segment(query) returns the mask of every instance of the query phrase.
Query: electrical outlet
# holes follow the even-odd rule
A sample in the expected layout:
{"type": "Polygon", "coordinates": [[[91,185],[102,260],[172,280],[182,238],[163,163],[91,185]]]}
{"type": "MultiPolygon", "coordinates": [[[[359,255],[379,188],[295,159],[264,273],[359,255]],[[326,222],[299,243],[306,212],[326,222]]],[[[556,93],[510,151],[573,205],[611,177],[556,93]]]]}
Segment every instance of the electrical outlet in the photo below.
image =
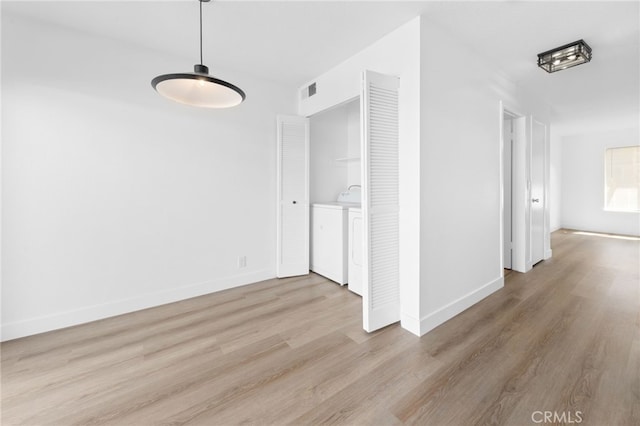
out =
{"type": "Polygon", "coordinates": [[[247,260],[246,256],[239,256],[237,260],[238,268],[243,268],[247,266],[247,260]]]}

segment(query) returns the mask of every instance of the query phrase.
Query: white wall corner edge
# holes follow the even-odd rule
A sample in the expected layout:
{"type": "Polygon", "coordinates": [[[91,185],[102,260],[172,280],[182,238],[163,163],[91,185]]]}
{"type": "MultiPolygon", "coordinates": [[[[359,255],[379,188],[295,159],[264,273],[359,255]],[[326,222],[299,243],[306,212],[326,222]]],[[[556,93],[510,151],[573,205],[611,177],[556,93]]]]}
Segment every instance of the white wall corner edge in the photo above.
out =
{"type": "Polygon", "coordinates": [[[158,292],[145,294],[131,298],[95,305],[88,306],[77,309],[39,317],[8,323],[3,323],[1,327],[0,341],[5,341],[64,328],[141,310],[212,293],[265,280],[275,278],[275,271],[269,268],[242,274],[235,275],[228,277],[192,284],[158,292]]]}
{"type": "Polygon", "coordinates": [[[552,258],[552,249],[547,249],[549,250],[545,250],[544,256],[544,260],[546,260],[552,258]]]}
{"type": "Polygon", "coordinates": [[[401,315],[401,327],[413,334],[419,337],[421,336],[420,331],[420,320],[403,312],[401,315]]]}
{"type": "Polygon", "coordinates": [[[462,312],[469,308],[483,299],[504,287],[504,278],[502,276],[494,280],[452,302],[433,312],[421,318],[420,323],[420,337],[462,312]]]}

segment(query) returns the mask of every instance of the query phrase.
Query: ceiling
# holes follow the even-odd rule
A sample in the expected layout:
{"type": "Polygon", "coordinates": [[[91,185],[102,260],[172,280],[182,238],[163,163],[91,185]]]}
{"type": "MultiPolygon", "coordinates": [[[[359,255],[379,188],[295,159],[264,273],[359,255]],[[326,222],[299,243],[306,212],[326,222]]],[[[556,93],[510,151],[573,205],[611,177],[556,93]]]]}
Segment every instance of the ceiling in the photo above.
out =
{"type": "MultiPolygon", "coordinates": [[[[638,117],[640,60],[640,1],[619,2],[538,2],[504,1],[500,2],[402,1],[236,1],[213,1],[203,5],[204,39],[204,62],[212,68],[221,62],[227,69],[248,70],[264,78],[298,87],[319,75],[414,17],[421,15],[449,32],[475,52],[483,56],[512,80],[552,105],[559,118],[568,123],[588,117],[607,114],[611,120],[624,116],[638,117]],[[593,59],[591,63],[549,75],[536,66],[536,53],[583,38],[593,48],[593,59]]],[[[158,1],[81,1],[61,2],[48,0],[41,2],[2,2],[2,12],[50,23],[184,57],[187,69],[198,60],[198,6],[196,0],[158,1]]]]}

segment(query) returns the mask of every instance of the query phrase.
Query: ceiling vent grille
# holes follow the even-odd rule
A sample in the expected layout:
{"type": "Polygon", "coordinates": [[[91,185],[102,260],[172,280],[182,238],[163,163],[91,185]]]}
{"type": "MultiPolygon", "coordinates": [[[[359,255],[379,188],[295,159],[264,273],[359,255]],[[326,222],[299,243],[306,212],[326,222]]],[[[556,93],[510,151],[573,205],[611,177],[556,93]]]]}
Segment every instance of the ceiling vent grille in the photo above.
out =
{"type": "Polygon", "coordinates": [[[309,85],[301,90],[301,99],[306,99],[315,95],[316,93],[316,83],[314,82],[309,85]]]}

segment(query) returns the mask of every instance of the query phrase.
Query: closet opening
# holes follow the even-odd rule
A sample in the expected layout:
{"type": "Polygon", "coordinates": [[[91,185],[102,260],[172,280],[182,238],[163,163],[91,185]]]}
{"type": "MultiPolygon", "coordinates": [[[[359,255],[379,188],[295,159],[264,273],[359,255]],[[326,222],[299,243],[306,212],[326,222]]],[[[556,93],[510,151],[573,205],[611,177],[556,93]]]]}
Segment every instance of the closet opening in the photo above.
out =
{"type": "Polygon", "coordinates": [[[310,116],[310,168],[309,172],[310,198],[310,270],[348,288],[352,292],[362,296],[362,261],[363,251],[361,207],[362,197],[361,143],[360,98],[358,97],[344,103],[310,116]]]}

